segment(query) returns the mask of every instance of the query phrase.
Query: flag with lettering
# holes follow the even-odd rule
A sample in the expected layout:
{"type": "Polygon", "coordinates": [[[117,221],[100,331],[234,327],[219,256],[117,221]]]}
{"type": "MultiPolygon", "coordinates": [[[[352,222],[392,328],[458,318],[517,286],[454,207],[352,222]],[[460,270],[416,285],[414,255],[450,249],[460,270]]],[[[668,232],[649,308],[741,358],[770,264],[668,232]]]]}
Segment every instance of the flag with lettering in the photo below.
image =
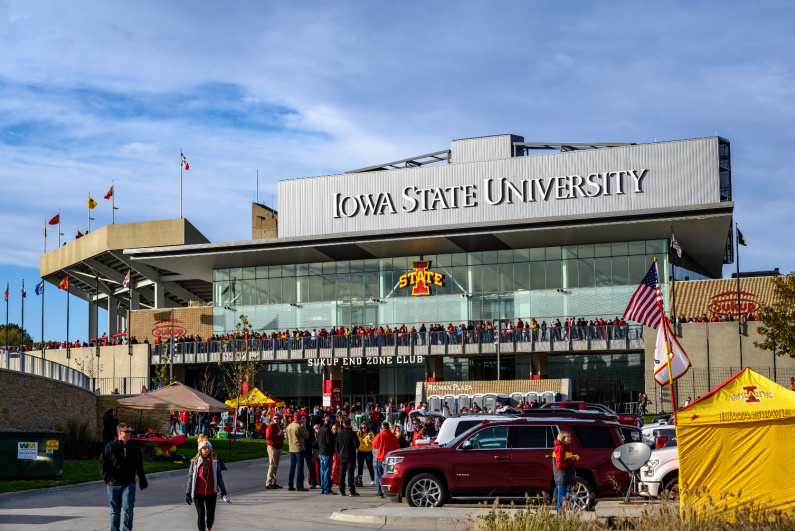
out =
{"type": "Polygon", "coordinates": [[[624,313],[623,318],[628,320],[632,320],[652,328],[657,328],[663,316],[663,301],[656,262],[654,262],[646,275],[632,297],[624,313]]]}
{"type": "Polygon", "coordinates": [[[60,214],[59,214],[50,219],[48,223],[51,225],[58,225],[60,222],[60,214]]]}
{"type": "Polygon", "coordinates": [[[682,249],[675,237],[673,233],[671,235],[671,247],[676,250],[678,257],[681,258],[682,256],[682,249]]]}
{"type": "Polygon", "coordinates": [[[687,372],[692,365],[687,355],[670,328],[669,322],[665,318],[658,329],[655,350],[654,380],[660,385],[668,385],[671,379],[676,380],[687,372]],[[667,367],[670,363],[670,375],[667,367]]]}
{"type": "Polygon", "coordinates": [[[94,209],[97,205],[96,201],[89,195],[87,202],[87,208],[92,209],[94,209]]]}
{"type": "Polygon", "coordinates": [[[111,186],[111,187],[104,197],[104,199],[108,200],[112,197],[114,193],[113,186],[111,186]]]}
{"type": "Polygon", "coordinates": [[[42,280],[36,287],[35,292],[37,296],[42,294],[44,291],[44,281],[42,280]]]}
{"type": "Polygon", "coordinates": [[[69,277],[67,276],[59,283],[58,288],[59,289],[63,289],[68,290],[69,286],[69,277]]]}
{"type": "Polygon", "coordinates": [[[187,160],[183,153],[182,155],[181,153],[181,167],[186,170],[189,170],[189,165],[187,160]]]}

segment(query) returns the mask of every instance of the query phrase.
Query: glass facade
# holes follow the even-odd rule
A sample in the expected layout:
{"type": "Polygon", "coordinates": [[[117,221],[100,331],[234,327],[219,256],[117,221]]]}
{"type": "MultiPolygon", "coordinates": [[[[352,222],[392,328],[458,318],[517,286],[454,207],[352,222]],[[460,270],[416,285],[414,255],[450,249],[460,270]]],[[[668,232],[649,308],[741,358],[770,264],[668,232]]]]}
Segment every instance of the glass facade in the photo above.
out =
{"type": "Polygon", "coordinates": [[[256,330],[272,331],[358,325],[418,325],[423,322],[460,322],[498,319],[551,319],[572,316],[588,318],[621,316],[629,299],[656,257],[661,279],[665,285],[669,277],[668,240],[655,240],[578,245],[362,260],[347,260],[335,262],[220,269],[213,272],[214,306],[213,330],[217,333],[234,330],[237,317],[244,313],[256,330]],[[411,296],[411,285],[400,288],[400,277],[412,272],[412,261],[430,260],[430,271],[445,275],[443,286],[431,285],[431,296],[411,296]]]}

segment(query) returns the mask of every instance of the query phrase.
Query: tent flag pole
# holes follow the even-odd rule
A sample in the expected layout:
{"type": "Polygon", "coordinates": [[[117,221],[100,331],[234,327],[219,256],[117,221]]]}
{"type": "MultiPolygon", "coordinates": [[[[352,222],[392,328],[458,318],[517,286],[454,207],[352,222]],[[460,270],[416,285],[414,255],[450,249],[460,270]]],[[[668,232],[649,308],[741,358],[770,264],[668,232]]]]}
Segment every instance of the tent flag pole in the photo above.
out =
{"type": "Polygon", "coordinates": [[[662,322],[663,326],[665,326],[664,333],[665,344],[667,364],[669,377],[669,381],[671,388],[672,412],[675,416],[677,410],[676,409],[676,404],[675,400],[673,382],[671,366],[671,357],[669,352],[669,346],[668,327],[666,322],[662,322]]]}

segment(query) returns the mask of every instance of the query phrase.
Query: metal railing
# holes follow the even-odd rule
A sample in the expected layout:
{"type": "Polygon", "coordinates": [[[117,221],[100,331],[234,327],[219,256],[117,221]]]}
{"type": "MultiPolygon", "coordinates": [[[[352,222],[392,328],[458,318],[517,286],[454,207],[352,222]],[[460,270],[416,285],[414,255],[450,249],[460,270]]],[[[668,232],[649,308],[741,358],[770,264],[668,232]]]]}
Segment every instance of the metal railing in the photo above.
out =
{"type": "Polygon", "coordinates": [[[148,392],[162,387],[162,383],[160,379],[152,377],[117,377],[115,378],[95,378],[91,379],[92,388],[95,393],[102,395],[121,394],[119,395],[137,394],[141,393],[144,386],[148,392]]]}
{"type": "Polygon", "coordinates": [[[460,330],[433,332],[404,332],[304,337],[240,339],[221,341],[179,341],[150,345],[151,364],[163,363],[165,354],[172,363],[206,363],[232,359],[240,354],[268,361],[314,358],[367,357],[398,355],[455,355],[496,353],[498,348],[504,353],[601,351],[616,350],[643,350],[643,327],[639,325],[554,327],[545,329],[472,330],[460,330]]]}
{"type": "Polygon", "coordinates": [[[85,374],[75,369],[70,368],[61,364],[50,361],[34,356],[18,352],[10,352],[0,351],[0,368],[43,377],[59,381],[80,387],[92,392],[91,378],[85,374]]]}

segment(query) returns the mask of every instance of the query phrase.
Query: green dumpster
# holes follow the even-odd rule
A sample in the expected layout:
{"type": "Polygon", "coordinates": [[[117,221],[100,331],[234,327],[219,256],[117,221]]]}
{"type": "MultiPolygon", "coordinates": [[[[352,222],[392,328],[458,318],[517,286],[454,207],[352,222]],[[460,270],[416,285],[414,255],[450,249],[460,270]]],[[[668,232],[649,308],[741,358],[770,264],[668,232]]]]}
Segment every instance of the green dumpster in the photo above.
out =
{"type": "Polygon", "coordinates": [[[0,478],[30,479],[35,478],[61,478],[63,473],[65,433],[51,430],[19,430],[1,429],[0,434],[0,462],[4,463],[0,468],[0,478]]]}

